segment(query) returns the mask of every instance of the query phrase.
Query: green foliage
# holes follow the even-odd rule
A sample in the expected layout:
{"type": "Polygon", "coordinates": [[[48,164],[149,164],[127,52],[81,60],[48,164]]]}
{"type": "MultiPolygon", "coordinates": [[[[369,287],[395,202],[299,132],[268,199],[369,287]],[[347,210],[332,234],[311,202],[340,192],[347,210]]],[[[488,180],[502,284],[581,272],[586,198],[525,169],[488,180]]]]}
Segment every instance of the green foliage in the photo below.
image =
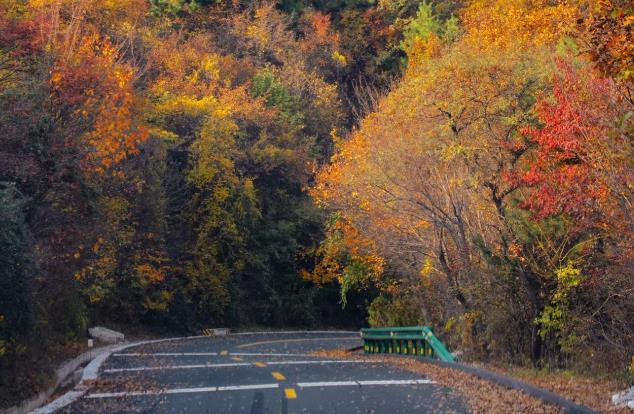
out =
{"type": "Polygon", "coordinates": [[[151,13],[155,15],[167,14],[176,15],[185,12],[196,12],[201,6],[214,4],[218,3],[218,0],[149,0],[151,5],[151,13]]]}
{"type": "Polygon", "coordinates": [[[319,10],[323,10],[333,12],[344,10],[357,9],[363,9],[371,6],[376,4],[376,0],[313,0],[310,2],[314,7],[319,10]]]}
{"type": "Polygon", "coordinates": [[[434,11],[434,7],[432,3],[423,1],[419,6],[415,17],[408,23],[403,32],[403,39],[400,44],[401,49],[406,52],[410,50],[417,39],[427,41],[432,34],[438,37],[449,43],[455,40],[459,33],[458,19],[453,15],[442,21],[434,11]]]}
{"type": "Polygon", "coordinates": [[[630,361],[630,362],[625,371],[626,380],[629,386],[634,386],[634,357],[633,355],[630,361]]]}
{"type": "Polygon", "coordinates": [[[382,295],[374,299],[368,308],[368,322],[371,327],[413,326],[425,324],[420,308],[414,299],[406,296],[394,297],[389,297],[382,295]]]}
{"type": "Polygon", "coordinates": [[[5,354],[15,350],[10,349],[19,337],[27,332],[31,326],[32,318],[31,292],[32,288],[32,269],[29,251],[31,247],[27,239],[27,228],[22,209],[23,201],[13,184],[7,183],[0,183],[0,340],[0,359],[5,354]]]}
{"type": "Polygon", "coordinates": [[[408,50],[415,38],[426,40],[433,34],[440,36],[442,28],[442,24],[438,18],[433,12],[433,8],[432,4],[424,1],[420,4],[415,17],[408,25],[404,32],[404,39],[401,45],[404,50],[408,50]]]}
{"type": "Polygon", "coordinates": [[[571,304],[570,299],[571,294],[585,279],[578,268],[574,267],[573,263],[569,261],[566,265],[560,267],[555,270],[555,280],[556,286],[552,295],[550,303],[545,306],[541,315],[536,319],[536,323],[540,325],[539,334],[543,337],[549,334],[553,334],[558,338],[562,351],[569,353],[575,352],[576,347],[580,339],[574,329],[576,324],[575,317],[570,308],[571,304]]]}
{"type": "Polygon", "coordinates": [[[264,97],[266,101],[266,105],[274,108],[280,111],[280,116],[291,129],[297,128],[302,126],[303,116],[301,109],[299,97],[291,94],[287,87],[283,84],[270,67],[266,67],[255,74],[252,80],[251,93],[256,97],[264,97]]]}
{"type": "Polygon", "coordinates": [[[347,303],[347,295],[350,290],[360,287],[361,283],[365,278],[366,273],[364,264],[359,260],[348,260],[348,264],[345,268],[341,278],[341,302],[343,307],[345,307],[347,303]]]}

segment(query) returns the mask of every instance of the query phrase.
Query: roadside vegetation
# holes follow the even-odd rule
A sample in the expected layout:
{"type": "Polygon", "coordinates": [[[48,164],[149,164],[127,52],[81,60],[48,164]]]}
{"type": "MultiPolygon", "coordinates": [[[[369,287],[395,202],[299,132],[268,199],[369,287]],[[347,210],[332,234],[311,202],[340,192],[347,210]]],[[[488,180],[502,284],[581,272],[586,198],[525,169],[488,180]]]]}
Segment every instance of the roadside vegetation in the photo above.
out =
{"type": "Polygon", "coordinates": [[[328,0],[235,1],[199,0],[0,0],[0,406],[8,406],[47,383],[50,363],[85,340],[87,327],[97,324],[147,331],[192,333],[211,326],[338,327],[427,324],[453,348],[476,360],[528,366],[607,372],[631,382],[626,369],[634,353],[634,229],[632,206],[634,183],[634,10],[628,0],[328,0]]]}

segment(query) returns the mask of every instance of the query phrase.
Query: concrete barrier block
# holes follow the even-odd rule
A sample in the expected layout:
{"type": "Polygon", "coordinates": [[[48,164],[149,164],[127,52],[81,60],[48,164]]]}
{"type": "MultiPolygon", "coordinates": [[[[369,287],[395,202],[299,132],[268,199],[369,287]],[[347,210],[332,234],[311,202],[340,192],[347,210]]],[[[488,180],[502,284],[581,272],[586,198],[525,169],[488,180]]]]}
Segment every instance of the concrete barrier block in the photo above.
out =
{"type": "Polygon", "coordinates": [[[104,327],[93,327],[88,330],[89,334],[92,338],[96,339],[104,343],[114,344],[120,342],[124,342],[125,338],[124,334],[120,333],[121,332],[114,331],[104,327]]]}
{"type": "Polygon", "coordinates": [[[614,405],[622,407],[634,408],[634,386],[627,390],[613,395],[612,397],[612,401],[614,405]]]}

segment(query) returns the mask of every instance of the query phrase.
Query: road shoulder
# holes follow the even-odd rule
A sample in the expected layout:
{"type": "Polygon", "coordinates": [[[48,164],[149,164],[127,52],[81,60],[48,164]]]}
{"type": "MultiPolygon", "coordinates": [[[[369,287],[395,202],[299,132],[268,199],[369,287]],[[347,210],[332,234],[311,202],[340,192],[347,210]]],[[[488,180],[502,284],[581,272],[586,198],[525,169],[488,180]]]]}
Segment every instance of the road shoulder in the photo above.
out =
{"type": "Polygon", "coordinates": [[[340,350],[319,353],[319,355],[335,358],[352,358],[375,359],[399,368],[424,375],[434,381],[458,392],[464,396],[471,412],[476,413],[483,413],[506,414],[512,412],[543,414],[562,413],[567,412],[559,406],[549,404],[518,389],[508,388],[459,369],[456,369],[427,360],[385,355],[365,355],[361,353],[352,353],[340,350]]]}

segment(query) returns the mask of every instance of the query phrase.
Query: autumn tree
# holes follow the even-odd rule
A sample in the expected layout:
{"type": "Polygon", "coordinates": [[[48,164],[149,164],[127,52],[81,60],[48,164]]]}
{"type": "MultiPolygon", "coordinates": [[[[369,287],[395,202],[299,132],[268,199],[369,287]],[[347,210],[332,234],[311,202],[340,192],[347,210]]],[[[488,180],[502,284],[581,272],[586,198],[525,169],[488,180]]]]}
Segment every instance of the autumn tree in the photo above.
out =
{"type": "MultiPolygon", "coordinates": [[[[321,172],[314,192],[318,201],[339,211],[352,226],[377,244],[379,252],[401,276],[402,290],[417,286],[424,319],[442,323],[458,318],[462,327],[479,339],[466,345],[487,352],[494,342],[512,353],[509,357],[519,359],[532,355],[534,360],[539,359],[542,345],[536,320],[545,308],[543,297],[552,294],[549,274],[557,270],[558,253],[538,247],[537,240],[556,237],[543,229],[534,234],[526,232],[526,218],[515,212],[518,185],[506,177],[526,155],[531,146],[521,131],[535,121],[533,106],[536,97],[548,90],[553,69],[551,54],[558,39],[574,30],[575,9],[567,5],[500,1],[487,3],[471,2],[461,14],[464,34],[454,41],[456,29],[444,26],[426,9],[421,9],[405,45],[410,54],[406,76],[341,146],[332,164],[321,172]],[[513,326],[525,347],[520,349],[498,339],[513,326]],[[529,251],[531,260],[524,259],[529,251]]],[[[566,252],[575,245],[570,243],[563,246],[566,252]]]]}
{"type": "Polygon", "coordinates": [[[584,341],[587,329],[597,330],[596,335],[609,335],[611,347],[623,360],[627,359],[628,346],[632,332],[625,320],[632,310],[627,304],[631,297],[631,281],[620,276],[631,272],[632,260],[632,187],[633,173],[630,161],[632,157],[631,137],[632,123],[629,116],[634,108],[631,101],[623,93],[618,80],[602,77],[587,64],[576,65],[571,61],[560,60],[554,82],[554,96],[552,101],[544,99],[538,103],[538,115],[542,124],[540,128],[529,128],[526,132],[536,147],[526,170],[518,174],[525,188],[524,205],[537,220],[568,219],[569,238],[579,240],[577,247],[570,255],[554,281],[557,291],[543,317],[544,332],[553,332],[561,341],[591,342],[587,345],[590,349],[596,346],[591,335],[584,341]],[[581,303],[575,304],[569,297],[576,289],[589,295],[581,303]]]}

